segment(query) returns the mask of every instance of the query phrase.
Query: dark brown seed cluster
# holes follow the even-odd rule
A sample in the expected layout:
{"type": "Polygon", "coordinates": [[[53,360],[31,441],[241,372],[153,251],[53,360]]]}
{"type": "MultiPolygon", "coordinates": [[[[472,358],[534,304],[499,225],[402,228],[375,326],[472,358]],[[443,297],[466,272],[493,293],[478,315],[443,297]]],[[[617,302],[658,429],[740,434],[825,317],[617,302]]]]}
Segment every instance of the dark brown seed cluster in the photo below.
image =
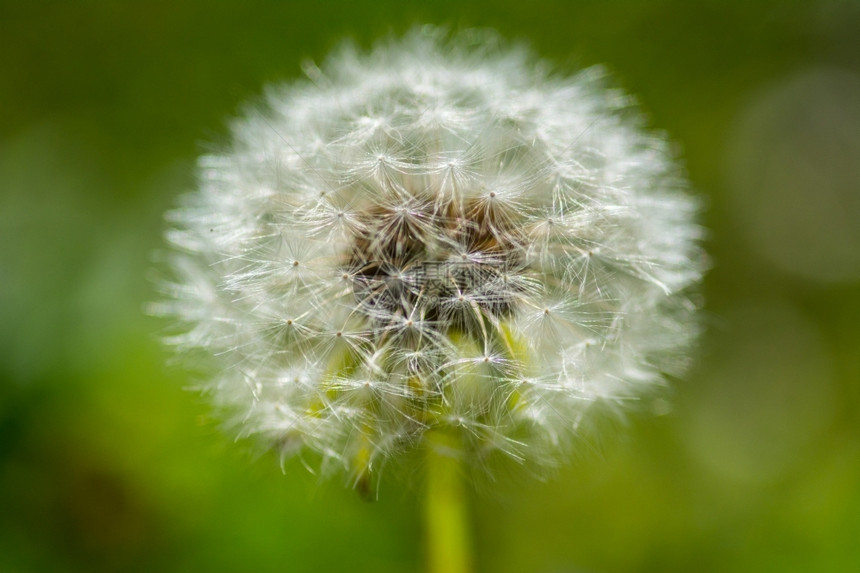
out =
{"type": "Polygon", "coordinates": [[[477,311],[497,316],[509,315],[514,308],[517,288],[509,278],[521,274],[525,267],[521,236],[516,227],[516,219],[487,201],[471,200],[441,207],[431,202],[415,202],[399,208],[375,207],[362,214],[360,231],[356,235],[343,269],[353,278],[354,291],[360,311],[380,325],[402,318],[420,320],[443,331],[469,323],[477,311]]]}

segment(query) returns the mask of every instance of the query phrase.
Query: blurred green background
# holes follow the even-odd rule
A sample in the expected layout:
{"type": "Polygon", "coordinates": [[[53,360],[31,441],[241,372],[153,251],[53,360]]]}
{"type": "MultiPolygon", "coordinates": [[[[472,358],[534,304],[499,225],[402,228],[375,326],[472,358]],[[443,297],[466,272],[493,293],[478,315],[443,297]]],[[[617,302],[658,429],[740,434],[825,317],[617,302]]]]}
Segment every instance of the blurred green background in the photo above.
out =
{"type": "Polygon", "coordinates": [[[367,47],[379,36],[427,22],[459,27],[488,26],[528,43],[563,70],[604,62],[622,87],[637,95],[652,125],[666,131],[683,152],[692,182],[707,204],[708,248],[714,264],[704,286],[708,327],[697,366],[655,416],[635,416],[625,429],[545,483],[506,479],[472,497],[477,557],[482,572],[860,571],[860,32],[860,3],[850,0],[737,2],[672,0],[361,2],[81,2],[0,2],[0,571],[412,571],[422,569],[420,512],[413,490],[393,479],[384,480],[379,502],[366,503],[336,479],[320,483],[293,461],[281,472],[273,455],[257,456],[221,432],[203,399],[183,389],[190,381],[157,340],[163,324],[144,315],[144,304],[156,297],[148,277],[162,240],[163,214],[192,183],[195,156],[226,137],[226,121],[269,83],[298,77],[302,58],[321,59],[346,36],[367,47]]]}

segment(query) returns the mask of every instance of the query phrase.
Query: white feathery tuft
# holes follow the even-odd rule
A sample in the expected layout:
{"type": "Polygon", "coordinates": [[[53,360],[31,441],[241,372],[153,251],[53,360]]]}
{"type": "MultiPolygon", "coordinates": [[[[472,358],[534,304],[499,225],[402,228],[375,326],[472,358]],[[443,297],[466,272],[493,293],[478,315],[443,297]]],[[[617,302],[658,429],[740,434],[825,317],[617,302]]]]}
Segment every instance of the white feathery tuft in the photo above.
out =
{"type": "Polygon", "coordinates": [[[308,451],[318,454],[325,469],[341,469],[361,480],[393,457],[417,447],[429,431],[455,432],[464,459],[481,469],[496,452],[537,467],[556,465],[567,454],[597,405],[619,410],[685,368],[687,351],[696,334],[695,307],[687,296],[704,272],[696,207],[663,139],[643,131],[626,94],[605,88],[599,68],[568,77],[552,75],[524,49],[503,49],[491,36],[478,45],[425,28],[364,54],[347,47],[320,69],[309,65],[311,80],[269,89],[266,104],[233,123],[230,148],[199,160],[199,187],[170,213],[173,281],[163,285],[166,298],[156,309],[184,325],[170,343],[214,356],[218,374],[206,384],[217,405],[235,413],[241,435],[258,436],[285,455],[308,451]]]}

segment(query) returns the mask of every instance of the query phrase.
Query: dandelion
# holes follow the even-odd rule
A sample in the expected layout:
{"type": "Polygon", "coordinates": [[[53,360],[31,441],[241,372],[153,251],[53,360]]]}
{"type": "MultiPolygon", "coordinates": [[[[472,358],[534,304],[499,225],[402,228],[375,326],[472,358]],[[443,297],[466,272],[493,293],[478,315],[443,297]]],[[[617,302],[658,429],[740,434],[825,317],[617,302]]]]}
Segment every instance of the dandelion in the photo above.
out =
{"type": "Polygon", "coordinates": [[[171,213],[174,280],[164,285],[167,296],[157,311],[180,318],[184,328],[170,342],[214,356],[219,370],[206,386],[216,405],[232,412],[241,434],[259,437],[284,456],[310,453],[324,471],[342,471],[361,489],[387,463],[423,449],[480,473],[492,469],[494,460],[507,457],[537,471],[560,464],[599,409],[620,412],[686,366],[685,351],[696,331],[688,289],[701,278],[700,228],[695,224],[696,207],[663,139],[644,131],[625,93],[605,88],[600,69],[588,69],[568,78],[555,75],[523,49],[504,48],[490,35],[444,39],[438,31],[424,29],[363,54],[347,47],[320,68],[306,65],[309,80],[269,90],[264,103],[233,124],[229,148],[199,160],[199,188],[171,213]]]}

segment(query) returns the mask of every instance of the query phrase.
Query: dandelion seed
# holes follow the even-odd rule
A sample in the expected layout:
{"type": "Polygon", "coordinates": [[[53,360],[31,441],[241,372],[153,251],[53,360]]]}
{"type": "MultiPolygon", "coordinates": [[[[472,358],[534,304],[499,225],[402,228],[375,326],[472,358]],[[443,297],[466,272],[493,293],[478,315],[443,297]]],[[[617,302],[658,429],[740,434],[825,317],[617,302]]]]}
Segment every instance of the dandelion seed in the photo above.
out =
{"type": "Polygon", "coordinates": [[[158,309],[182,321],[185,331],[171,340],[184,350],[199,350],[216,357],[219,372],[208,384],[217,405],[237,413],[240,434],[258,436],[285,455],[315,451],[324,469],[347,471],[358,488],[384,463],[422,444],[435,431],[458,433],[443,445],[481,472],[499,454],[538,470],[563,460],[599,404],[618,409],[684,369],[686,349],[696,333],[694,310],[686,294],[703,272],[695,205],[663,139],[645,131],[631,114],[629,98],[604,86],[600,69],[590,69],[568,78],[551,75],[525,51],[473,46],[423,30],[364,54],[346,48],[321,67],[306,65],[311,80],[269,90],[266,104],[233,123],[229,148],[201,159],[199,185],[170,216],[174,279],[158,309]]]}

